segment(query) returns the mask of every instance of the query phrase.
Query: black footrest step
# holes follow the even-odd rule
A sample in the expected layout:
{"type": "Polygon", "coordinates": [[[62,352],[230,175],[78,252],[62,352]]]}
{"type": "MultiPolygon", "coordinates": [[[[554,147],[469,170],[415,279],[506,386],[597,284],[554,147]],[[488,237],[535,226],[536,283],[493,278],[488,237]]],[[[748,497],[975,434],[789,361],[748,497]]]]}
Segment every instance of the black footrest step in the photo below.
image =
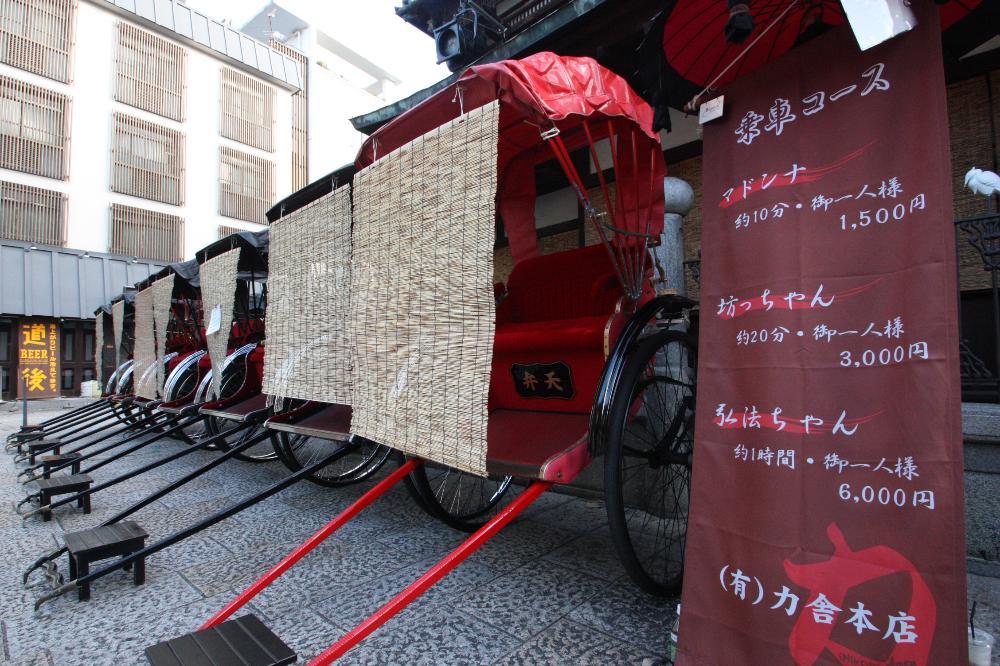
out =
{"type": "MultiPolygon", "coordinates": [[[[147,532],[134,521],[128,520],[103,526],[67,533],[63,537],[68,552],[70,567],[70,578],[74,580],[88,574],[90,564],[96,561],[114,557],[124,557],[142,549],[148,536],[147,532]]],[[[135,585],[142,585],[145,581],[145,562],[143,557],[134,562],[133,576],[135,585]]],[[[78,594],[81,601],[90,599],[90,583],[81,585],[78,594]]]]}
{"type": "MultiPolygon", "coordinates": [[[[64,475],[56,474],[47,478],[37,479],[31,482],[37,487],[41,507],[50,504],[53,497],[66,494],[74,494],[87,490],[94,481],[88,474],[74,474],[64,475]]],[[[84,510],[85,515],[91,512],[91,496],[87,495],[78,499],[77,505],[84,510]]],[[[42,515],[44,521],[51,521],[51,510],[45,510],[42,515]]]]}
{"type": "Polygon", "coordinates": [[[33,440],[26,444],[27,450],[32,453],[37,453],[41,450],[54,447],[58,453],[58,449],[61,445],[61,440],[57,438],[44,438],[42,439],[33,440]]]}
{"type": "Polygon", "coordinates": [[[54,454],[39,455],[38,460],[42,465],[44,478],[48,478],[52,469],[63,465],[67,463],[72,463],[70,468],[72,474],[79,474],[81,453],[72,452],[74,453],[54,454]]]}
{"type": "Polygon", "coordinates": [[[151,666],[229,666],[235,664],[244,664],[248,666],[280,666],[296,662],[297,655],[253,614],[242,616],[205,630],[191,633],[151,646],[144,651],[151,666]]]}
{"type": "Polygon", "coordinates": [[[68,475],[56,475],[46,479],[38,479],[32,482],[37,486],[39,492],[53,496],[61,494],[76,493],[87,489],[93,481],[92,477],[86,474],[72,474],[68,475]]]}

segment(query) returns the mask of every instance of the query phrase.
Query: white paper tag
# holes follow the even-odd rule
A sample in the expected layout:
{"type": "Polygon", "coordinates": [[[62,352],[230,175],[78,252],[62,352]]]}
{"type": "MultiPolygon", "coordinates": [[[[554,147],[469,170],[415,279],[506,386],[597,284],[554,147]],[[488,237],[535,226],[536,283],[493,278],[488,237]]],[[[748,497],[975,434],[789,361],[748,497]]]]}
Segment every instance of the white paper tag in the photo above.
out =
{"type": "Polygon", "coordinates": [[[216,305],[212,310],[210,316],[209,323],[206,329],[206,335],[211,335],[217,333],[221,328],[221,305],[216,305]]]}
{"type": "Polygon", "coordinates": [[[702,124],[721,117],[723,113],[724,96],[719,96],[702,104],[699,109],[699,123],[702,124]]]}
{"type": "Polygon", "coordinates": [[[866,50],[914,28],[917,24],[917,20],[910,6],[909,0],[842,0],[843,7],[861,50],[866,50]]]}

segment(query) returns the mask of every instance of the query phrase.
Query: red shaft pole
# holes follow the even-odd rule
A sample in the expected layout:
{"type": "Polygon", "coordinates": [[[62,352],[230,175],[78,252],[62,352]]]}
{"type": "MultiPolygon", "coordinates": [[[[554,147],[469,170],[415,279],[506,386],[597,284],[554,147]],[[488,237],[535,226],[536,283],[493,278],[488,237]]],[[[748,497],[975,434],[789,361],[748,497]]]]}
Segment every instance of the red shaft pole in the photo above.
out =
{"type": "Polygon", "coordinates": [[[199,631],[210,628],[224,621],[253,598],[333,533],[353,518],[361,511],[424,462],[417,459],[410,459],[364,494],[326,525],[293,551],[199,628],[199,631]]]}
{"type": "Polygon", "coordinates": [[[309,666],[326,666],[343,655],[421,595],[495,535],[551,486],[550,482],[535,481],[509,505],[443,559],[363,622],[349,632],[329,648],[309,663],[309,666]]]}

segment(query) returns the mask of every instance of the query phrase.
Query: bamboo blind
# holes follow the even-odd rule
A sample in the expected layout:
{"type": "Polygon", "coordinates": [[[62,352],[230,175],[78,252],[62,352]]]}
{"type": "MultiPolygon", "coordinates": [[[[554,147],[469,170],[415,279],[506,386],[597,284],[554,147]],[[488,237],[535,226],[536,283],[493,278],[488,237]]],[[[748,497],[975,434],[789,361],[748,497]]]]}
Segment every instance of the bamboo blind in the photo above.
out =
{"type": "Polygon", "coordinates": [[[241,248],[235,248],[201,263],[199,270],[201,286],[203,314],[206,327],[206,346],[212,365],[212,386],[214,395],[219,397],[222,377],[222,365],[228,353],[228,345],[233,325],[239,261],[241,254],[241,248]],[[219,325],[216,331],[210,332],[214,312],[217,308],[219,313],[218,318],[219,325]]]}
{"type": "Polygon", "coordinates": [[[96,378],[102,391],[105,385],[103,373],[104,337],[105,315],[103,311],[98,311],[95,316],[95,334],[94,345],[95,343],[94,356],[95,370],[96,378]]]}
{"type": "Polygon", "coordinates": [[[348,405],[352,403],[352,359],[354,347],[349,328],[351,281],[351,194],[349,186],[344,186],[275,222],[269,233],[268,300],[265,334],[268,349],[265,357],[263,391],[269,395],[348,405]]]}
{"type": "Polygon", "coordinates": [[[219,213],[224,216],[260,224],[267,224],[266,213],[274,199],[274,165],[270,160],[224,146],[220,150],[220,182],[219,213]]]}
{"type": "Polygon", "coordinates": [[[309,184],[308,175],[308,74],[307,59],[305,55],[281,42],[272,39],[269,46],[300,64],[303,83],[301,89],[292,96],[292,190],[296,191],[309,184]]]}
{"type": "Polygon", "coordinates": [[[66,246],[66,219],[67,197],[59,192],[0,180],[0,238],[49,245],[66,246]]]}
{"type": "Polygon", "coordinates": [[[179,261],[182,257],[184,233],[184,223],[183,218],[176,216],[119,204],[111,204],[111,227],[109,253],[166,261],[179,261]]]}
{"type": "Polygon", "coordinates": [[[6,76],[0,76],[0,167],[56,179],[66,179],[68,172],[69,120],[70,97],[30,83],[6,76]]]}
{"type": "Polygon", "coordinates": [[[118,46],[116,61],[115,100],[175,120],[183,122],[185,118],[184,100],[186,88],[186,49],[130,23],[120,22],[118,26],[118,46]]]}
{"type": "Polygon", "coordinates": [[[221,239],[225,238],[231,235],[245,231],[245,230],[237,227],[225,225],[219,225],[218,230],[218,238],[221,239]]]}
{"type": "Polygon", "coordinates": [[[274,90],[269,84],[230,67],[221,67],[220,104],[221,116],[220,131],[221,135],[247,145],[271,152],[273,152],[274,90]]]}
{"type": "Polygon", "coordinates": [[[76,0],[0,0],[0,62],[65,83],[70,83],[72,76],[72,53],[75,35],[76,0]]]}
{"type": "Polygon", "coordinates": [[[353,183],[353,241],[350,325],[356,351],[352,433],[404,452],[479,475],[486,475],[487,400],[490,381],[496,307],[492,291],[492,253],[495,236],[499,103],[493,101],[409,142],[355,175],[353,183]]]}
{"type": "Polygon", "coordinates": [[[155,368],[157,361],[155,341],[154,294],[150,286],[136,293],[134,304],[134,336],[133,356],[134,360],[133,377],[136,396],[154,400],[157,396],[156,378],[157,374],[155,368]]]}
{"type": "Polygon", "coordinates": [[[112,191],[180,206],[184,204],[185,192],[185,138],[182,133],[139,118],[116,112],[113,117],[111,187],[112,191]]]}
{"type": "Polygon", "coordinates": [[[155,356],[157,361],[155,381],[157,394],[162,395],[165,378],[164,358],[167,352],[166,345],[171,315],[175,274],[172,273],[152,283],[149,289],[152,293],[154,329],[155,337],[155,356]]]}
{"type": "Polygon", "coordinates": [[[112,315],[113,333],[115,348],[115,365],[116,369],[127,360],[122,354],[125,335],[124,336],[125,313],[125,301],[122,299],[112,304],[112,315]]]}

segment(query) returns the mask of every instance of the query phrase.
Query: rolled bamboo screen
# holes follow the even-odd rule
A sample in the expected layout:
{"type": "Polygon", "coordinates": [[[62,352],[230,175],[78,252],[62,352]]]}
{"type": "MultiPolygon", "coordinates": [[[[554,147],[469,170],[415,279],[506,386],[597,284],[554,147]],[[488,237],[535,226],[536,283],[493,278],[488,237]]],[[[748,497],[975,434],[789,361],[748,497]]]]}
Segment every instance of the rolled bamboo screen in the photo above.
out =
{"type": "Polygon", "coordinates": [[[137,292],[134,303],[135,325],[133,356],[134,360],[133,377],[135,384],[135,396],[152,399],[157,398],[155,365],[157,361],[155,342],[155,331],[153,293],[150,287],[137,292]]]}
{"type": "Polygon", "coordinates": [[[125,316],[124,314],[125,304],[124,300],[120,300],[112,304],[112,317],[115,348],[115,366],[117,370],[126,359],[122,358],[122,346],[124,334],[124,322],[125,316]]]}
{"type": "Polygon", "coordinates": [[[387,155],[355,176],[351,323],[356,346],[353,433],[415,455],[482,476],[486,475],[487,400],[491,370],[495,309],[492,287],[499,106],[494,102],[462,116],[387,155]]]}
{"type": "Polygon", "coordinates": [[[105,316],[103,311],[97,311],[95,318],[95,351],[94,355],[95,371],[95,375],[100,387],[103,389],[104,385],[103,366],[104,340],[104,324],[105,316]]]}
{"type": "Polygon", "coordinates": [[[163,360],[166,354],[166,343],[171,312],[175,275],[172,273],[167,276],[153,283],[150,288],[153,295],[153,312],[155,328],[155,354],[157,361],[157,365],[155,378],[157,395],[162,395],[165,378],[165,374],[163,360]]]}
{"type": "Polygon", "coordinates": [[[212,363],[213,377],[212,385],[214,395],[218,397],[221,384],[221,366],[227,355],[229,339],[232,328],[238,265],[241,249],[236,248],[212,258],[201,265],[199,270],[201,285],[203,315],[205,320],[207,349],[212,363]],[[213,312],[218,308],[218,329],[211,333],[207,332],[213,320],[213,312]]]}
{"type": "Polygon", "coordinates": [[[264,366],[264,392],[269,395],[348,405],[352,403],[352,368],[353,344],[349,334],[351,275],[351,198],[349,186],[344,186],[273,223],[269,237],[268,306],[265,320],[267,347],[264,366]]]}

